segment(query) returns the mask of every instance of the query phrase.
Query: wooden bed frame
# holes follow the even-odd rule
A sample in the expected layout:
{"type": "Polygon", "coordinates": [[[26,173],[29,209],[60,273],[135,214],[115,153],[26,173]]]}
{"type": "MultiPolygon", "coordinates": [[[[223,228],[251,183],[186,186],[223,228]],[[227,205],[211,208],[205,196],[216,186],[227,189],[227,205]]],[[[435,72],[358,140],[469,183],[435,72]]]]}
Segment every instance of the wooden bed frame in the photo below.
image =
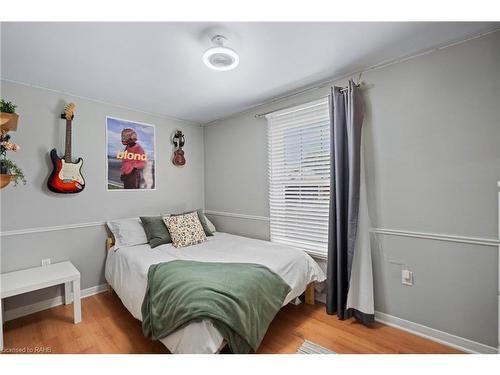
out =
{"type": "MultiPolygon", "coordinates": [[[[106,255],[113,246],[115,242],[114,239],[115,238],[111,236],[106,238],[106,255]]],[[[113,289],[110,284],[108,284],[108,288],[109,292],[114,292],[113,289]]]]}
{"type": "MultiPolygon", "coordinates": [[[[305,292],[305,304],[312,305],[316,304],[315,303],[315,283],[313,282],[307,285],[305,292]]],[[[106,251],[108,251],[111,249],[115,242],[113,237],[109,236],[106,240],[106,251]]],[[[113,291],[112,287],[108,284],[109,291],[113,293],[113,291]]]]}

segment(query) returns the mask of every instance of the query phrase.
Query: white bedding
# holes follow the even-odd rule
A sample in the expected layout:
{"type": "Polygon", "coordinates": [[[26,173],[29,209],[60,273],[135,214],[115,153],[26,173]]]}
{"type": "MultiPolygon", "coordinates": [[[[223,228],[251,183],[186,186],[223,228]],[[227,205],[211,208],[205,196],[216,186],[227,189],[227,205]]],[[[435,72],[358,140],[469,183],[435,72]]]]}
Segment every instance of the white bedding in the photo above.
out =
{"type": "MultiPolygon", "coordinates": [[[[325,275],[315,261],[308,255],[302,251],[289,247],[265,241],[218,232],[201,244],[176,249],[170,244],[159,246],[153,249],[147,244],[120,248],[108,252],[106,263],[105,275],[108,282],[116,292],[125,306],[136,319],[142,320],[141,307],[147,284],[147,273],[150,265],[179,259],[209,262],[233,262],[262,264],[279,275],[287,282],[291,289],[285,300],[284,305],[288,303],[304,292],[307,285],[311,282],[325,280],[325,275]]],[[[218,351],[223,341],[223,337],[208,319],[200,322],[194,322],[166,337],[160,341],[173,353],[214,353],[218,351]]]]}

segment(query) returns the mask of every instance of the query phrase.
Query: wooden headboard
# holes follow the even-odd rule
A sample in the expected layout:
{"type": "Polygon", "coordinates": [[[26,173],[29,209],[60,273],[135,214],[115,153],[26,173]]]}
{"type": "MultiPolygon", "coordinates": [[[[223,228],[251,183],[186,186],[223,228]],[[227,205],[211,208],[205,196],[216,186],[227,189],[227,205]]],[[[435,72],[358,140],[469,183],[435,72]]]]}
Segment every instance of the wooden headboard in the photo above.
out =
{"type": "MultiPolygon", "coordinates": [[[[111,234],[112,235],[108,235],[108,237],[106,239],[106,251],[109,252],[109,251],[113,246],[115,242],[113,235],[111,234]]],[[[108,290],[111,292],[113,292],[112,286],[108,284],[108,290]]]]}
{"type": "Polygon", "coordinates": [[[105,225],[106,233],[107,231],[106,246],[106,251],[108,251],[113,247],[115,243],[115,239],[113,233],[112,233],[107,225],[105,225]]]}
{"type": "Polygon", "coordinates": [[[115,243],[114,237],[111,235],[106,238],[106,250],[108,251],[112,248],[115,243]]]}

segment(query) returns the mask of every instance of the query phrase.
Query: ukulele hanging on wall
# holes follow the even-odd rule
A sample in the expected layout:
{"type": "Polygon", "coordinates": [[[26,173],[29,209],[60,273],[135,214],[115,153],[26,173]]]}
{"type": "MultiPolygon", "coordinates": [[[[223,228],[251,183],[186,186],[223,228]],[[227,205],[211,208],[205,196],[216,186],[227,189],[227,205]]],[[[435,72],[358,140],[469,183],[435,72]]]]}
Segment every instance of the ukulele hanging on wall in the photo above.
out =
{"type": "Polygon", "coordinates": [[[72,161],[71,152],[71,131],[72,121],[74,117],[75,103],[69,103],[65,108],[64,113],[61,114],[61,118],[66,120],[65,152],[63,158],[59,157],[55,148],[51,150],[50,155],[53,165],[53,170],[47,182],[48,187],[52,192],[66,194],[79,193],[85,188],[85,182],[81,172],[83,162],[82,158],[78,158],[75,163],[72,161]]]}
{"type": "Polygon", "coordinates": [[[172,140],[174,145],[176,149],[174,152],[174,155],[172,160],[173,164],[177,166],[181,166],[185,165],[186,161],[185,157],[184,156],[184,152],[182,149],[185,143],[185,138],[182,132],[178,130],[177,130],[172,140]]]}

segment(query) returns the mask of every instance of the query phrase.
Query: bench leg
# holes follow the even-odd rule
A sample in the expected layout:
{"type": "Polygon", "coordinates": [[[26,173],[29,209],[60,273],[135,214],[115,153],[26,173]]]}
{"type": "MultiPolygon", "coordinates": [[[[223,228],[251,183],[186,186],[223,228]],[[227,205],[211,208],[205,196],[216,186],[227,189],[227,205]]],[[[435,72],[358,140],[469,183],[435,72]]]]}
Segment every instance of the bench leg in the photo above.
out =
{"type": "Polygon", "coordinates": [[[3,307],[2,300],[0,297],[0,352],[3,351],[3,307]]]}
{"type": "Polygon", "coordinates": [[[71,282],[68,282],[64,284],[64,302],[66,306],[72,302],[71,285],[71,282]]]}
{"type": "Polygon", "coordinates": [[[80,285],[80,279],[77,279],[72,282],[73,284],[73,296],[74,318],[74,323],[76,324],[80,322],[81,322],[81,306],[80,285]]]}
{"type": "Polygon", "coordinates": [[[305,292],[305,303],[310,305],[314,305],[315,303],[315,295],[314,282],[313,282],[309,284],[308,285],[305,292]]]}

